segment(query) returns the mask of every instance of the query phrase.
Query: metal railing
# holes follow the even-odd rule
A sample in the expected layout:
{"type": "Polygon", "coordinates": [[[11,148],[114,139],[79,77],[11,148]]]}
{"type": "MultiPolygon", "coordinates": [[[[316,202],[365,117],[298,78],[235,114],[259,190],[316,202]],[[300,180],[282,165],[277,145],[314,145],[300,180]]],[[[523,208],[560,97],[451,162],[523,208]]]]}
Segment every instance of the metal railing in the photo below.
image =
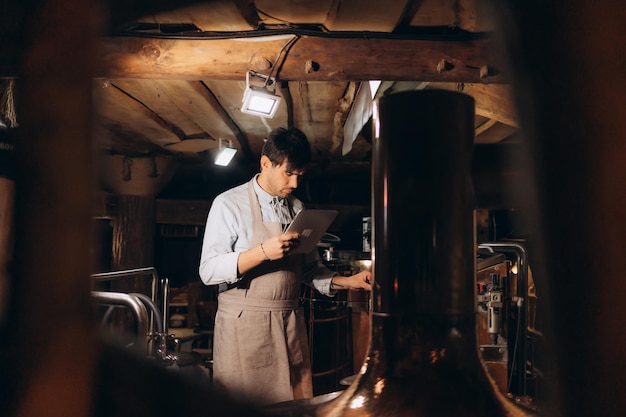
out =
{"type": "MultiPolygon", "coordinates": [[[[127,277],[150,276],[151,279],[150,298],[155,305],[160,306],[163,326],[162,333],[168,333],[169,315],[169,278],[159,279],[158,273],[154,267],[139,268],[92,274],[91,277],[95,283],[100,282],[113,281],[127,277]],[[159,294],[161,294],[161,303],[158,299],[159,294]]],[[[149,328],[152,329],[154,325],[154,319],[152,311],[149,314],[149,328]]]]}
{"type": "Polygon", "coordinates": [[[130,310],[135,320],[136,332],[136,341],[141,344],[143,353],[148,355],[150,350],[148,340],[148,336],[150,327],[147,310],[141,299],[135,295],[116,292],[92,291],[91,294],[96,303],[106,306],[113,307],[125,307],[130,310]]]}

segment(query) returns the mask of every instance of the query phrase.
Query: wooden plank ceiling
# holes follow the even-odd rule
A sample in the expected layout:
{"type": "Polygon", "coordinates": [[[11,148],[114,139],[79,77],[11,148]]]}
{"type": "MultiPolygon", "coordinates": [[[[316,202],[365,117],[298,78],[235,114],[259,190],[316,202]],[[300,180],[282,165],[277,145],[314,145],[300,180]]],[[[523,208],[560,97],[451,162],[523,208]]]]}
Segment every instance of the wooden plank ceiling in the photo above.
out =
{"type": "Polygon", "coordinates": [[[461,91],[476,98],[476,143],[492,144],[514,139],[518,129],[503,52],[498,49],[497,36],[483,0],[327,0],[311,1],[289,0],[221,0],[217,1],[179,1],[173,10],[167,1],[134,3],[147,5],[130,12],[119,2],[109,2],[109,26],[101,40],[100,63],[94,82],[95,123],[94,138],[101,153],[137,157],[169,155],[190,169],[212,170],[210,159],[221,137],[231,139],[238,149],[237,162],[243,177],[256,170],[263,140],[272,128],[291,125],[303,129],[313,145],[315,163],[340,170],[369,164],[371,136],[367,124],[355,140],[349,153],[342,155],[343,127],[361,83],[368,80],[383,80],[377,96],[410,89],[434,88],[461,91]],[[276,78],[276,93],[284,99],[275,117],[269,120],[240,112],[246,72],[251,70],[276,78]]]}

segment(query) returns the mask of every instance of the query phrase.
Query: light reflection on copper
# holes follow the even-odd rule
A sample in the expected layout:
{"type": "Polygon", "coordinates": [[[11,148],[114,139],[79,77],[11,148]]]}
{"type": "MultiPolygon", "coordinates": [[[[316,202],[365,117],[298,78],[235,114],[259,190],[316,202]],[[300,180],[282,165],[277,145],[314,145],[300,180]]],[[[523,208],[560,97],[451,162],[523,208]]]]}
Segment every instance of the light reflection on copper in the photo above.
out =
{"type": "Polygon", "coordinates": [[[383,379],[379,379],[374,386],[374,394],[379,395],[383,392],[385,385],[385,380],[383,379]]]}
{"type": "Polygon", "coordinates": [[[441,359],[445,358],[446,354],[446,349],[444,348],[440,350],[436,349],[431,350],[429,355],[430,361],[433,364],[437,362],[441,359]]]}
{"type": "Polygon", "coordinates": [[[367,398],[362,395],[358,395],[351,401],[349,407],[352,409],[357,409],[363,407],[364,404],[367,398]]]}
{"type": "MultiPolygon", "coordinates": [[[[380,120],[378,117],[374,117],[373,120],[374,124],[373,126],[374,132],[374,136],[377,138],[381,137],[380,136],[380,120]]],[[[378,105],[377,101],[373,101],[373,114],[378,114],[378,105]]]]}
{"type": "Polygon", "coordinates": [[[361,367],[359,373],[362,375],[364,375],[366,372],[368,368],[367,361],[364,361],[364,362],[361,367]]]}

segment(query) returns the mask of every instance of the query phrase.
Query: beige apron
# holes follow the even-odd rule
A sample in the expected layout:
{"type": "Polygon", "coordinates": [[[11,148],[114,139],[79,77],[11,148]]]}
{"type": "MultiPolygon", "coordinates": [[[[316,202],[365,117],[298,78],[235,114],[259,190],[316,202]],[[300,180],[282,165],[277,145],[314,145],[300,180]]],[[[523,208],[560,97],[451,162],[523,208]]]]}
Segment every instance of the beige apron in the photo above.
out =
{"type": "MultiPolygon", "coordinates": [[[[214,369],[214,383],[217,388],[225,389],[236,398],[241,398],[261,404],[267,404],[303,398],[311,398],[313,394],[309,349],[303,311],[299,304],[301,256],[289,256],[281,260],[266,262],[245,274],[236,287],[223,292],[218,296],[218,309],[216,317],[213,351],[214,369]]],[[[260,244],[266,239],[281,233],[282,226],[279,222],[263,223],[260,205],[251,181],[248,186],[253,228],[251,247],[260,244]]]]}

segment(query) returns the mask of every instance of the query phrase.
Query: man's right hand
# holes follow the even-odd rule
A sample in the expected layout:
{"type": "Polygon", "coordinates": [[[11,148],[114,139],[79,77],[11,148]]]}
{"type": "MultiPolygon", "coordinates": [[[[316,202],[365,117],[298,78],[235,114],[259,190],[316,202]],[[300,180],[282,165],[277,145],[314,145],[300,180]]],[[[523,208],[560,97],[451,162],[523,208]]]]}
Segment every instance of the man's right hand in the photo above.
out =
{"type": "Polygon", "coordinates": [[[300,234],[296,232],[287,233],[272,237],[262,243],[262,249],[270,260],[276,260],[281,259],[288,255],[293,250],[299,246],[300,242],[299,243],[300,234]]]}
{"type": "Polygon", "coordinates": [[[278,260],[287,256],[294,249],[299,245],[299,233],[291,232],[271,237],[260,244],[240,253],[237,262],[238,276],[241,276],[253,268],[265,262],[278,260]]]}

